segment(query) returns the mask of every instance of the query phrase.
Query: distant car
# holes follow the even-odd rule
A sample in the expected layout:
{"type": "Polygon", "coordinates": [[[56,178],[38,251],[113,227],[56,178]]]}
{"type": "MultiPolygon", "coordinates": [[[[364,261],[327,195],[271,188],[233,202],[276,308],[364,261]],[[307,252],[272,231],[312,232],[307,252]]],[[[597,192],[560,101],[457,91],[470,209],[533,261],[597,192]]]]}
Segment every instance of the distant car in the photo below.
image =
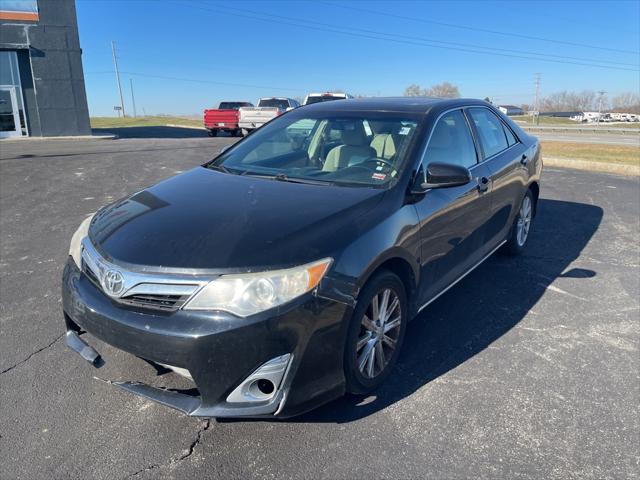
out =
{"type": "Polygon", "coordinates": [[[308,105],[323,102],[336,100],[349,99],[354,97],[346,93],[338,92],[326,92],[324,93],[311,93],[307,95],[302,105],[308,105]]]}
{"type": "MultiPolygon", "coordinates": [[[[285,417],[300,414],[349,392],[367,395],[392,375],[409,321],[501,247],[513,255],[524,251],[537,208],[542,167],[539,142],[487,102],[464,99],[373,99],[320,103],[288,112],[224,151],[212,161],[108,205],[84,221],[73,236],[61,284],[67,345],[94,365],[100,354],[88,344],[92,335],[124,351],[175,371],[190,383],[179,387],[166,378],[160,388],[133,381],[109,382],[127,391],[198,417],[285,417]],[[312,121],[313,126],[302,138],[297,124],[312,121]]],[[[474,288],[492,289],[479,275],[474,288]]]]}
{"type": "Polygon", "coordinates": [[[279,97],[270,97],[266,98],[261,98],[258,102],[257,107],[244,107],[240,109],[239,122],[239,127],[243,130],[243,134],[245,135],[260,127],[275,117],[285,112],[300,106],[299,102],[291,98],[279,97]]]}
{"type": "Polygon", "coordinates": [[[242,132],[238,125],[240,107],[251,107],[254,105],[249,102],[243,101],[237,102],[221,102],[217,109],[204,109],[204,125],[210,136],[216,136],[220,132],[228,132],[235,136],[241,136],[242,132]]]}

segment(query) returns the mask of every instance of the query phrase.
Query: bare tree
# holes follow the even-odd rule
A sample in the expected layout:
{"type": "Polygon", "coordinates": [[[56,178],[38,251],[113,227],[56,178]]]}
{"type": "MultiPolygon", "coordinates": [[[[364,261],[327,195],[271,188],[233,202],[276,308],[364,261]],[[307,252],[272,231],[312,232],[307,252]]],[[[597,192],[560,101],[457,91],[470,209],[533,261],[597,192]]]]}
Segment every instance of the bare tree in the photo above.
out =
{"type": "Polygon", "coordinates": [[[541,111],[545,112],[562,111],[587,111],[597,109],[598,100],[595,92],[587,90],[580,92],[574,92],[562,91],[553,93],[545,97],[541,100],[540,107],[541,111]]]}
{"type": "Polygon", "coordinates": [[[427,96],[433,97],[444,98],[460,98],[460,93],[458,87],[448,82],[444,82],[431,86],[426,92],[427,96]]]}
{"type": "Polygon", "coordinates": [[[640,94],[633,92],[625,92],[616,96],[612,100],[612,110],[618,112],[625,113],[629,113],[640,114],[640,94]]]}
{"type": "Polygon", "coordinates": [[[405,88],[404,96],[412,97],[419,96],[424,96],[426,95],[426,91],[422,89],[419,85],[415,84],[412,84],[405,88]]]}
{"type": "Polygon", "coordinates": [[[443,98],[459,98],[460,95],[458,87],[448,82],[444,82],[439,84],[434,85],[427,89],[423,89],[417,84],[412,84],[405,88],[404,96],[414,97],[415,96],[423,96],[443,98]]]}

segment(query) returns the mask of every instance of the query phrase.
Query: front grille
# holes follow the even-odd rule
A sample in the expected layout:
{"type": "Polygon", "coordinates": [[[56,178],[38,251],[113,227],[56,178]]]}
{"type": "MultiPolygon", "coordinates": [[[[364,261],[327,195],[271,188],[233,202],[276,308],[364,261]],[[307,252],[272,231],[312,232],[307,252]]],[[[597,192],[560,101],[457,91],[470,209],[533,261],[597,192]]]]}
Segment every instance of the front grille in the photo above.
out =
{"type": "Polygon", "coordinates": [[[85,237],[83,244],[81,269],[86,278],[111,300],[119,304],[127,306],[166,312],[174,312],[181,308],[197,290],[210,281],[211,277],[196,277],[190,276],[132,271],[105,261],[91,244],[89,240],[85,237]],[[119,297],[110,296],[105,293],[101,284],[101,277],[111,271],[122,274],[123,279],[124,293],[119,297]]]}
{"type": "MultiPolygon", "coordinates": [[[[173,295],[151,294],[137,294],[121,298],[111,299],[126,305],[137,307],[155,309],[170,312],[178,310],[186,301],[190,297],[187,295],[173,295]]],[[[102,291],[102,287],[98,278],[94,271],[83,261],[83,271],[89,280],[98,288],[102,291]]]]}
{"type": "Polygon", "coordinates": [[[188,296],[172,295],[144,294],[137,294],[130,296],[121,298],[117,300],[118,302],[137,307],[151,308],[166,311],[174,311],[179,309],[185,302],[188,296]]]}
{"type": "Polygon", "coordinates": [[[89,280],[97,286],[101,288],[99,280],[97,276],[89,266],[83,261],[82,263],[83,268],[83,272],[85,273],[89,280]]]}

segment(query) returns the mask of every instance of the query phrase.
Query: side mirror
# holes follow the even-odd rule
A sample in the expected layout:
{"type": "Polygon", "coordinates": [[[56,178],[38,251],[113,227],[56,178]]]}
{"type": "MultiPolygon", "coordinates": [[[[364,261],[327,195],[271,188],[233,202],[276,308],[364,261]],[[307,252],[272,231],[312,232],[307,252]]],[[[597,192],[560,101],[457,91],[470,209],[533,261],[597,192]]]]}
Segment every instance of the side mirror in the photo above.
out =
{"type": "Polygon", "coordinates": [[[428,189],[439,188],[444,188],[464,185],[470,182],[472,178],[470,171],[466,168],[462,166],[451,164],[434,162],[427,165],[426,181],[422,182],[418,178],[416,188],[413,189],[415,193],[422,193],[428,189]]]}

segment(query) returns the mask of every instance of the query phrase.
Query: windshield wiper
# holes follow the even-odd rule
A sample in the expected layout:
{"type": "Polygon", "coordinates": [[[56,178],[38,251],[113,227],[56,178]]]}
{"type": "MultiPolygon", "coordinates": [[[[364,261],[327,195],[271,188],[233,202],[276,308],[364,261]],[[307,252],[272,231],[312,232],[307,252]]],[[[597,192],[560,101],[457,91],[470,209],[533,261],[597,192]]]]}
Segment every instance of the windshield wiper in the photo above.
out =
{"type": "Polygon", "coordinates": [[[213,170],[220,171],[225,173],[229,173],[233,174],[235,172],[232,172],[228,169],[222,165],[210,164],[205,167],[213,170]]]}
{"type": "Polygon", "coordinates": [[[248,170],[243,172],[239,175],[253,176],[254,177],[270,179],[284,182],[305,184],[327,186],[334,185],[334,183],[329,181],[319,180],[315,180],[303,178],[295,177],[289,177],[283,173],[274,174],[265,174],[257,172],[252,172],[248,170]]]}

